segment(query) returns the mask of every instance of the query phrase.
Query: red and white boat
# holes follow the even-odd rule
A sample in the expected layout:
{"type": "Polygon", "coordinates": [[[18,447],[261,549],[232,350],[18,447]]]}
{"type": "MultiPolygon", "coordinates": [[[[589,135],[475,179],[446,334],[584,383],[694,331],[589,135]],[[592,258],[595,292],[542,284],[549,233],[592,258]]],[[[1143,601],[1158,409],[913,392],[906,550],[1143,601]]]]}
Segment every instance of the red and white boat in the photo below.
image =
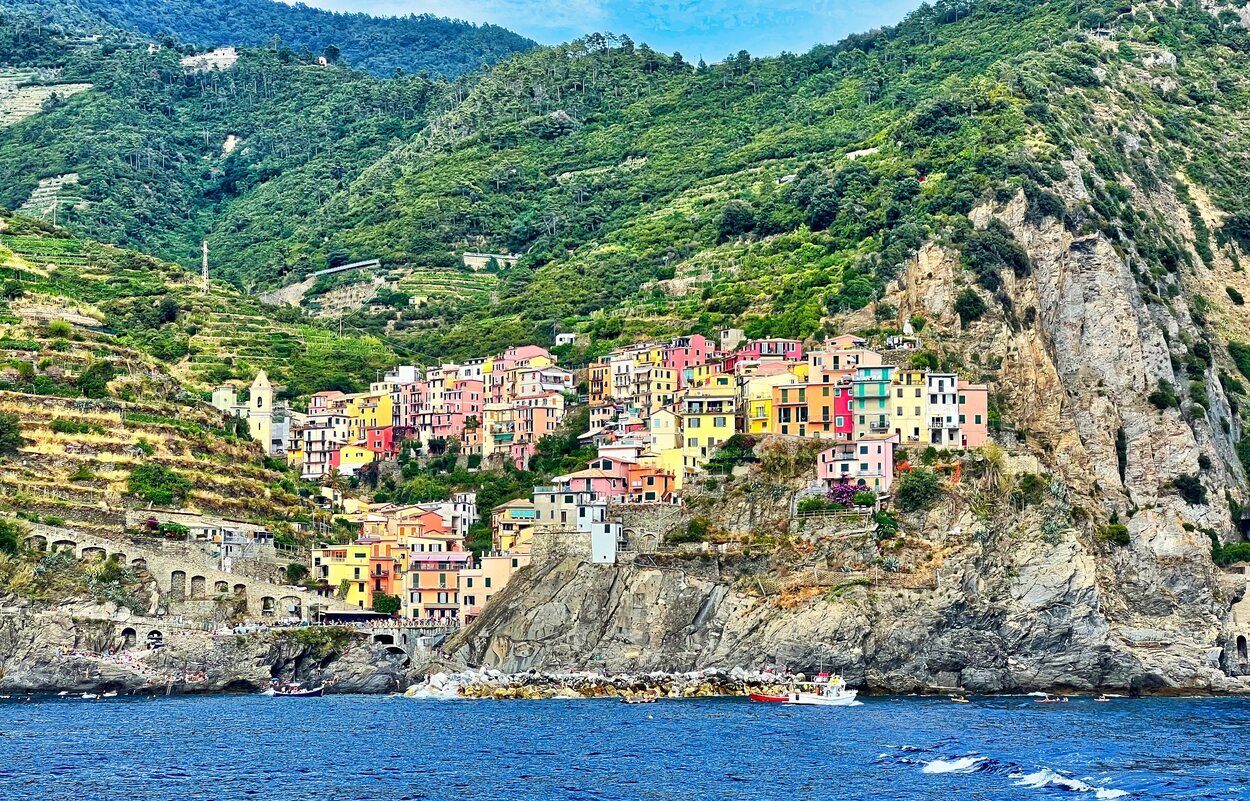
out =
{"type": "Polygon", "coordinates": [[[828,706],[849,706],[856,702],[857,691],[849,689],[840,677],[830,677],[822,673],[815,682],[802,682],[794,684],[794,688],[782,695],[772,695],[760,693],[750,693],[749,698],[753,701],[801,705],[828,706]]]}

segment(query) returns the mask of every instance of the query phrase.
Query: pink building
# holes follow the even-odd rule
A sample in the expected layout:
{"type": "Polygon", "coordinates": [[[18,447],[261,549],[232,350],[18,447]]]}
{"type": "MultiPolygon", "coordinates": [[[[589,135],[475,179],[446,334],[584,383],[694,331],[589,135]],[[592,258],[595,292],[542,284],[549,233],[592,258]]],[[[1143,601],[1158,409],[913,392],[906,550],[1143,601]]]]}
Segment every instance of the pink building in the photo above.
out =
{"type": "Polygon", "coordinates": [[[689,386],[692,368],[708,363],[716,353],[715,345],[700,334],[674,338],[662,350],[662,366],[675,371],[678,389],[689,386]]]}
{"type": "Polygon", "coordinates": [[[849,380],[838,382],[834,389],[834,401],[835,439],[848,441],[853,438],[854,424],[852,409],[852,386],[849,380]]]}
{"type": "Polygon", "coordinates": [[[509,450],[509,458],[520,469],[528,469],[529,458],[533,455],[537,441],[543,437],[556,432],[564,414],[564,397],[556,392],[543,395],[517,398],[514,404],[514,435],[509,450]]]}
{"type": "Polygon", "coordinates": [[[600,469],[589,468],[581,471],[553,478],[555,486],[562,492],[588,492],[593,493],[602,498],[620,497],[626,495],[628,491],[627,475],[620,475],[600,469]]]}
{"type": "Polygon", "coordinates": [[[958,413],[960,441],[961,447],[974,448],[985,445],[988,440],[988,386],[981,384],[971,384],[960,379],[958,383],[958,413]]]}
{"type": "Polygon", "coordinates": [[[894,479],[894,456],[898,441],[897,434],[879,437],[866,437],[851,442],[841,443],[820,453],[817,458],[817,478],[827,486],[846,485],[883,494],[890,492],[894,479]]]}

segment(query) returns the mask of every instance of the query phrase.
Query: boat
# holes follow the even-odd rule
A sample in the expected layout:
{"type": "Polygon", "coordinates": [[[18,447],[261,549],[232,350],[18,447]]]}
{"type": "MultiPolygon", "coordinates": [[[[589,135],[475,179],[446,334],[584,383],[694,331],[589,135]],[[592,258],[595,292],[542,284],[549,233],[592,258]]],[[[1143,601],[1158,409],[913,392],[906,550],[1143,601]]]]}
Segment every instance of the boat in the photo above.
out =
{"type": "Polygon", "coordinates": [[[87,700],[95,700],[101,697],[97,694],[93,693],[84,692],[81,696],[82,699],[87,700]]]}
{"type": "Polygon", "coordinates": [[[969,703],[969,700],[964,696],[961,695],[957,696],[953,696],[949,699],[953,702],[958,703],[969,703]]]}
{"type": "Polygon", "coordinates": [[[752,701],[798,705],[829,706],[848,706],[856,702],[857,691],[849,689],[840,677],[829,678],[822,675],[814,682],[796,682],[793,689],[782,695],[772,695],[760,693],[750,693],[749,697],[752,701]]]}
{"type": "Polygon", "coordinates": [[[119,696],[118,691],[107,691],[100,696],[103,698],[114,698],[119,696]]]}
{"type": "Polygon", "coordinates": [[[323,696],[324,684],[315,688],[310,689],[306,689],[296,686],[280,689],[275,688],[270,692],[265,693],[277,697],[319,697],[323,696]]]}

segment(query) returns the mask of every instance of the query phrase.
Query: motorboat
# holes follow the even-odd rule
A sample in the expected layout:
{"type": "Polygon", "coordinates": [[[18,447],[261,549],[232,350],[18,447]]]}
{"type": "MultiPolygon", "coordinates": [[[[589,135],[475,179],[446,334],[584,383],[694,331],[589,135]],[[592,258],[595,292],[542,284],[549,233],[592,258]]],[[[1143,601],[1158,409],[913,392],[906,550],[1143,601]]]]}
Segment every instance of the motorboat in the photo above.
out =
{"type": "Polygon", "coordinates": [[[320,697],[323,695],[324,685],[309,689],[303,688],[297,685],[291,685],[291,686],[279,688],[270,688],[261,694],[277,697],[320,697]]]}
{"type": "Polygon", "coordinates": [[[772,695],[760,693],[750,693],[749,698],[753,701],[799,705],[828,706],[848,706],[856,702],[857,691],[848,688],[840,677],[828,677],[823,674],[813,682],[798,682],[793,685],[793,689],[782,695],[772,695]]]}

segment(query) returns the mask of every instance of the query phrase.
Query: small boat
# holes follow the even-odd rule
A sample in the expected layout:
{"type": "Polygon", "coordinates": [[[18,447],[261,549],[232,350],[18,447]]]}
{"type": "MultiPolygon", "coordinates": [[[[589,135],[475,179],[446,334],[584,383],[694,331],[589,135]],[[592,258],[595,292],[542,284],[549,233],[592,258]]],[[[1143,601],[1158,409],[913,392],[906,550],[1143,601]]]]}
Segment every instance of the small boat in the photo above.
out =
{"type": "Polygon", "coordinates": [[[119,696],[118,691],[107,691],[100,696],[103,698],[114,698],[119,696]]]}
{"type": "Polygon", "coordinates": [[[1099,702],[1109,702],[1110,698],[1104,694],[1101,694],[1095,698],[1094,701],[1099,702]]]}
{"type": "Polygon", "coordinates": [[[796,683],[794,689],[782,695],[771,695],[759,693],[750,693],[749,697],[752,701],[798,705],[831,706],[849,706],[856,701],[857,691],[847,688],[844,681],[839,677],[828,678],[818,677],[817,682],[808,682],[796,683]]]}
{"type": "Polygon", "coordinates": [[[961,695],[957,696],[953,696],[949,699],[953,702],[958,703],[969,703],[969,700],[964,696],[961,695]]]}
{"type": "Polygon", "coordinates": [[[91,693],[84,692],[81,696],[82,699],[87,700],[94,700],[99,699],[100,695],[99,694],[91,693]]]}
{"type": "Polygon", "coordinates": [[[320,697],[323,695],[324,685],[309,689],[305,689],[298,687],[293,687],[281,689],[273,689],[272,696],[277,697],[320,697]]]}
{"type": "Polygon", "coordinates": [[[58,697],[65,697],[69,695],[69,691],[62,691],[57,694],[58,697]]]}
{"type": "Polygon", "coordinates": [[[647,695],[641,695],[637,696],[628,696],[622,697],[621,702],[627,704],[641,704],[654,703],[658,700],[655,696],[647,695]]]}

